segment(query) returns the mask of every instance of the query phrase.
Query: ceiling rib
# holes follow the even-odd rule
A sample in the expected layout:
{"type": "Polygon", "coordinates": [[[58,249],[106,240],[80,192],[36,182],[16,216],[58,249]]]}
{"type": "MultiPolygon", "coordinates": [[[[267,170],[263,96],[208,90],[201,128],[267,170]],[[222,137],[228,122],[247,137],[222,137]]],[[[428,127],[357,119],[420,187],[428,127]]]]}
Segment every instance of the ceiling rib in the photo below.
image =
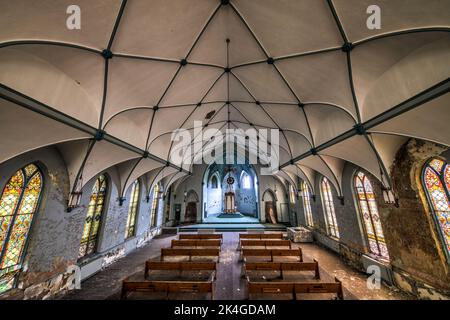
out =
{"type": "MultiPolygon", "coordinates": [[[[206,127],[211,124],[212,120],[216,117],[216,115],[220,113],[220,112],[226,105],[226,103],[224,103],[218,110],[218,111],[214,113],[214,114],[206,123],[203,127],[206,127]]],[[[192,146],[193,145],[195,141],[198,136],[198,134],[194,136],[189,145],[190,146],[192,146]]],[[[171,150],[172,152],[173,143],[172,141],[169,151],[168,156],[169,157],[170,155],[171,150]]],[[[185,158],[185,153],[183,156],[183,162],[185,158]]],[[[223,127],[223,126],[218,130],[220,131],[223,127]]],[[[193,156],[192,153],[191,156],[193,156]]],[[[221,122],[216,122],[219,123],[221,122]]]]}
{"type": "MultiPolygon", "coordinates": [[[[98,131],[97,129],[79,120],[65,114],[32,98],[27,96],[1,84],[0,85],[0,98],[9,101],[27,109],[59,122],[86,133],[94,137],[98,131]]],[[[141,156],[145,156],[165,165],[167,161],[151,154],[149,154],[144,150],[132,145],[109,134],[105,133],[103,136],[104,140],[115,145],[135,153],[141,156]]],[[[169,165],[174,168],[179,170],[181,168],[171,163],[169,165]]],[[[184,172],[189,173],[189,171],[183,170],[184,172]]]]}
{"type": "MultiPolygon", "coordinates": [[[[302,103],[300,99],[294,91],[281,72],[276,66],[274,60],[269,54],[257,37],[246,21],[240,13],[235,7],[232,3],[231,6],[242,22],[260,48],[264,53],[267,59],[267,63],[272,64],[275,69],[282,80],[284,84],[290,91],[297,100],[298,104],[302,103]]],[[[276,125],[286,141],[287,145],[288,145],[289,151],[291,158],[293,157],[292,150],[289,141],[286,136],[282,129],[277,123],[263,107],[262,103],[257,103],[265,113],[272,121],[276,125]]],[[[253,94],[251,94],[248,88],[244,86],[249,93],[252,97],[257,102],[253,94]]],[[[307,122],[308,129],[311,133],[311,128],[309,128],[309,122],[307,122]]],[[[243,85],[242,81],[239,79],[237,80],[243,85]]],[[[238,78],[234,73],[233,75],[238,78]]]]}
{"type": "MultiPolygon", "coordinates": [[[[114,53],[114,57],[117,57],[127,59],[134,59],[138,60],[151,61],[169,63],[179,64],[180,62],[179,60],[166,58],[153,57],[137,55],[134,55],[122,53],[114,53]]],[[[209,63],[205,63],[186,61],[187,66],[188,65],[192,65],[209,67],[222,69],[225,67],[218,65],[209,63]]]]}
{"type": "Polygon", "coordinates": [[[429,32],[450,32],[450,28],[448,27],[421,27],[423,28],[410,29],[391,32],[379,35],[375,35],[375,36],[364,39],[358,40],[353,42],[353,45],[356,46],[362,45],[362,44],[377,40],[401,35],[418,33],[429,32]]]}
{"type": "Polygon", "coordinates": [[[122,191],[121,189],[120,194],[119,196],[123,198],[125,197],[126,190],[125,189],[128,182],[132,174],[135,169],[144,158],[140,157],[142,158],[137,159],[136,163],[135,163],[130,171],[127,176],[123,184],[122,191]]]}
{"type": "Polygon", "coordinates": [[[57,41],[43,40],[14,40],[16,41],[11,41],[0,43],[0,49],[14,46],[27,45],[48,45],[64,47],[77,49],[97,54],[101,54],[102,50],[81,45],[57,41]]]}
{"type": "Polygon", "coordinates": [[[108,84],[109,64],[109,59],[104,59],[104,68],[103,87],[102,100],[100,113],[98,127],[98,131],[102,128],[104,113],[106,105],[108,84]]]}
{"type": "Polygon", "coordinates": [[[121,6],[119,10],[119,12],[114,25],[113,30],[111,35],[107,46],[107,50],[111,50],[116,33],[120,24],[121,19],[123,15],[126,5],[128,0],[122,0],[121,6]]]}
{"type": "Polygon", "coordinates": [[[339,18],[332,0],[327,0],[328,5],[330,9],[334,19],[336,23],[344,43],[348,43],[349,42],[346,34],[343,28],[343,26],[339,18]]]}
{"type": "MultiPolygon", "coordinates": [[[[203,101],[213,88],[217,82],[221,79],[225,72],[219,75],[219,76],[212,84],[200,100],[199,102],[191,112],[185,120],[181,123],[180,127],[181,129],[184,125],[192,115],[203,103],[203,101]]],[[[172,141],[168,151],[167,157],[169,158],[173,145],[173,141],[172,141]]],[[[217,113],[217,111],[211,119],[209,119],[208,123],[214,118],[217,113]]]]}
{"type": "MultiPolygon", "coordinates": [[[[421,32],[450,32],[450,28],[444,27],[429,27],[397,31],[375,36],[350,43],[332,0],[326,0],[344,42],[344,46],[302,53],[292,54],[275,58],[270,58],[277,72],[285,84],[296,98],[305,118],[311,138],[313,149],[293,160],[316,153],[357,134],[362,135],[371,143],[370,136],[366,131],[405,112],[413,109],[449,91],[448,79],[436,85],[401,103],[363,123],[361,117],[353,80],[351,57],[351,49],[364,43],[390,37],[421,32]],[[274,62],[280,60],[333,51],[341,50],[346,53],[349,80],[353,100],[356,108],[357,122],[356,126],[336,137],[320,145],[316,149],[306,111],[303,107],[310,103],[302,103],[274,62]]],[[[146,145],[146,152],[102,131],[103,116],[107,97],[109,59],[114,55],[111,51],[116,33],[128,0],[122,0],[120,8],[106,49],[104,51],[79,45],[55,41],[37,40],[23,40],[0,43],[0,48],[18,45],[32,44],[61,46],[83,50],[102,55],[105,59],[104,88],[98,128],[95,128],[28,97],[0,84],[0,98],[13,102],[21,106],[94,136],[100,133],[103,139],[144,156],[148,156],[147,146],[151,133],[153,122],[157,109],[152,114],[146,145]]],[[[235,14],[239,17],[265,55],[269,58],[269,54],[234,4],[227,0],[222,0],[209,17],[206,23],[196,37],[184,60],[184,64],[180,66],[161,97],[156,107],[157,108],[171,86],[183,65],[189,64],[217,68],[223,68],[222,66],[204,63],[195,63],[187,61],[188,57],[222,5],[230,5],[235,14]]],[[[180,63],[180,61],[162,58],[156,58],[123,54],[117,53],[114,57],[149,60],[171,63],[180,63]]],[[[244,63],[230,68],[228,62],[228,43],[227,46],[227,70],[256,64],[267,63],[267,60],[244,63]]],[[[228,71],[227,78],[227,90],[228,128],[230,125],[230,103],[229,86],[230,76],[228,71]]],[[[265,102],[256,103],[285,135],[283,131],[262,106],[265,102]]],[[[386,171],[378,153],[372,142],[371,146],[376,154],[380,165],[386,171]]],[[[239,82],[256,102],[258,101],[250,92],[248,88],[233,74],[239,82]]],[[[155,160],[165,164],[166,160],[155,157],[155,160]]],[[[183,123],[184,124],[198,107],[198,104],[183,123]]],[[[269,104],[296,104],[278,102],[274,103],[269,104]]],[[[209,92],[218,80],[216,80],[208,92],[209,92]]],[[[233,104],[232,107],[241,112],[233,104]]],[[[93,139],[91,147],[96,143],[93,139]]],[[[178,106],[166,106],[169,108],[178,106]]],[[[289,147],[289,141],[285,138],[289,147]]],[[[172,167],[179,169],[176,165],[172,167]]],[[[196,104],[185,105],[192,106],[196,104]]]]}
{"type": "MultiPolygon", "coordinates": [[[[219,4],[215,9],[208,19],[203,27],[197,36],[187,53],[185,58],[180,61],[180,65],[169,83],[156,105],[156,109],[154,113],[153,112],[152,117],[148,133],[146,144],[147,147],[148,145],[150,136],[151,136],[151,132],[154,118],[156,112],[159,105],[167,93],[183,66],[187,64],[188,59],[191,53],[208,26],[217,13],[221,6],[221,4],[219,4]]],[[[168,157],[170,153],[170,149],[168,155],[168,157]]],[[[195,110],[197,107],[193,109],[195,110]]],[[[147,148],[148,151],[148,146],[147,148]]]]}
{"type": "MultiPolygon", "coordinates": [[[[352,128],[338,136],[314,148],[315,153],[321,151],[354,136],[359,134],[359,132],[368,130],[380,124],[398,116],[440,96],[450,92],[450,78],[447,79],[423,91],[411,98],[374,117],[371,119],[352,128]]],[[[313,151],[311,150],[291,160],[296,162],[309,156],[313,155],[313,151]]],[[[283,168],[291,164],[291,162],[286,162],[279,167],[283,168]]]]}
{"type": "Polygon", "coordinates": [[[254,103],[256,103],[266,115],[274,124],[281,133],[285,139],[287,144],[289,148],[289,152],[291,157],[293,156],[289,142],[283,131],[283,130],[277,123],[263,107],[261,103],[257,103],[258,101],[255,97],[239,78],[239,77],[232,72],[231,72],[233,75],[238,81],[246,90],[251,97],[255,100],[254,103]]]}
{"type": "Polygon", "coordinates": [[[267,58],[268,57],[270,56],[267,51],[257,37],[251,28],[249,28],[248,24],[241,14],[232,2],[230,5],[233,10],[238,17],[243,23],[246,27],[255,41],[261,49],[267,58]]]}

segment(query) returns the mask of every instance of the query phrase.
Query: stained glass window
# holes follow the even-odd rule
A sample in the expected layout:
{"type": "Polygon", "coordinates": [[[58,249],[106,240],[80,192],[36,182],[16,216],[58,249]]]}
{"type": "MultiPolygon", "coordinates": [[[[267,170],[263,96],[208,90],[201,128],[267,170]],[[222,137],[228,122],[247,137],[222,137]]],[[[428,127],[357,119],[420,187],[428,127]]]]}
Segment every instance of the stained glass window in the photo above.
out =
{"type": "Polygon", "coordinates": [[[216,189],[218,188],[218,181],[216,176],[214,174],[211,179],[211,188],[216,189]]]}
{"type": "Polygon", "coordinates": [[[310,195],[309,188],[306,182],[303,181],[301,185],[302,194],[303,204],[307,226],[313,226],[313,221],[311,205],[311,199],[310,195]]]}
{"type": "Polygon", "coordinates": [[[371,183],[365,174],[359,171],[355,178],[355,185],[360,212],[363,219],[366,233],[369,245],[370,252],[385,259],[389,259],[389,256],[383,232],[374,192],[371,183]]]}
{"type": "Polygon", "coordinates": [[[107,179],[105,175],[100,175],[97,179],[92,191],[89,203],[85,220],[83,232],[79,249],[78,259],[79,259],[94,253],[97,249],[98,235],[103,215],[105,198],[107,193],[107,179]]]}
{"type": "Polygon", "coordinates": [[[289,185],[289,190],[290,200],[291,204],[295,204],[295,190],[293,186],[291,185],[289,185]]]}
{"type": "Polygon", "coordinates": [[[242,183],[242,188],[246,189],[250,189],[251,187],[251,183],[250,176],[245,172],[243,172],[242,176],[241,185],[242,183]]]}
{"type": "Polygon", "coordinates": [[[133,184],[132,186],[130,202],[129,206],[127,222],[126,227],[126,238],[129,238],[135,236],[136,220],[139,202],[140,186],[139,180],[136,180],[133,184]]]}
{"type": "Polygon", "coordinates": [[[449,202],[450,194],[450,165],[439,159],[433,159],[424,167],[423,182],[433,209],[434,217],[439,233],[443,241],[443,243],[448,260],[450,263],[450,200],[449,202]]]}
{"type": "Polygon", "coordinates": [[[156,227],[157,222],[157,218],[158,202],[159,192],[160,188],[158,184],[156,184],[153,189],[152,201],[151,210],[151,227],[156,227]]]}
{"type": "Polygon", "coordinates": [[[337,238],[339,238],[339,232],[337,224],[334,206],[330,184],[327,178],[324,177],[322,180],[322,198],[325,215],[327,224],[328,234],[337,238]]]}
{"type": "Polygon", "coordinates": [[[0,293],[4,292],[14,287],[22,265],[30,229],[40,199],[43,181],[41,172],[33,163],[16,172],[9,180],[3,190],[0,200],[0,293]]]}

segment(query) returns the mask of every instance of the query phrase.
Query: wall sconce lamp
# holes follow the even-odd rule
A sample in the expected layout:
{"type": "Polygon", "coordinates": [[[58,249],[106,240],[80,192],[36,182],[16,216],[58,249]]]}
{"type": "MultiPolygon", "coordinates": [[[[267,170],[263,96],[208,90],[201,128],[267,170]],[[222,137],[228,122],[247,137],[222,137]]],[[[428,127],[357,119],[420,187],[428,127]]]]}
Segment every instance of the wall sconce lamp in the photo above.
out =
{"type": "Polygon", "coordinates": [[[67,212],[71,212],[74,209],[80,206],[82,196],[82,192],[80,191],[75,191],[70,193],[69,198],[67,210],[67,212]]]}
{"type": "Polygon", "coordinates": [[[388,188],[382,188],[383,198],[386,204],[393,204],[397,207],[399,207],[398,197],[396,197],[392,189],[388,188]]]}
{"type": "Polygon", "coordinates": [[[75,187],[71,193],[69,195],[67,210],[67,212],[71,212],[74,209],[80,206],[81,202],[82,194],[82,176],[80,173],[80,175],[77,182],[75,187]]]}

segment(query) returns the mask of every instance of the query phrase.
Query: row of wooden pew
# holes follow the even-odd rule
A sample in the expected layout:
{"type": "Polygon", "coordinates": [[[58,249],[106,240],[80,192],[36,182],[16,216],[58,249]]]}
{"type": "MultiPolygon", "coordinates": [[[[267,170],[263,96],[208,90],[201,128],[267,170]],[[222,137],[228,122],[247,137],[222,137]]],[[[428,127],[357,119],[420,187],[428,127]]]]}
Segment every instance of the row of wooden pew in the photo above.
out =
{"type": "MultiPolygon", "coordinates": [[[[322,281],[317,260],[304,261],[302,249],[292,245],[291,241],[283,239],[283,233],[239,234],[239,243],[238,248],[242,265],[242,275],[245,282],[248,299],[257,298],[305,299],[313,294],[331,294],[336,299],[343,299],[342,283],[336,278],[332,281],[326,282],[322,281]],[[313,276],[308,276],[306,272],[313,276]]],[[[151,295],[159,294],[161,298],[186,299],[186,293],[189,299],[195,298],[214,299],[214,288],[222,243],[222,234],[180,234],[177,239],[172,240],[169,248],[162,248],[159,260],[148,260],[145,264],[144,272],[130,276],[123,281],[121,298],[147,298],[151,295]]]]}
{"type": "Polygon", "coordinates": [[[241,259],[243,263],[242,271],[247,283],[247,290],[248,298],[255,296],[268,296],[272,299],[282,295],[287,296],[295,300],[304,298],[304,294],[330,294],[334,295],[336,299],[343,299],[342,283],[336,278],[331,282],[325,282],[321,281],[318,262],[315,260],[308,262],[303,261],[303,256],[301,248],[293,248],[290,240],[283,240],[283,233],[267,233],[265,234],[240,234],[238,250],[241,250],[241,259]],[[305,271],[313,274],[313,277],[309,279],[304,276],[305,271]],[[298,296],[303,294],[303,298],[298,296]]]}
{"type": "Polygon", "coordinates": [[[159,294],[161,299],[169,299],[169,295],[175,295],[180,294],[192,298],[192,295],[203,295],[207,298],[214,299],[214,284],[217,274],[217,265],[219,258],[222,241],[222,234],[180,234],[178,239],[172,240],[170,248],[162,248],[159,261],[153,260],[146,261],[143,275],[141,274],[135,274],[123,280],[122,285],[121,299],[136,298],[147,298],[151,295],[159,294]]]}

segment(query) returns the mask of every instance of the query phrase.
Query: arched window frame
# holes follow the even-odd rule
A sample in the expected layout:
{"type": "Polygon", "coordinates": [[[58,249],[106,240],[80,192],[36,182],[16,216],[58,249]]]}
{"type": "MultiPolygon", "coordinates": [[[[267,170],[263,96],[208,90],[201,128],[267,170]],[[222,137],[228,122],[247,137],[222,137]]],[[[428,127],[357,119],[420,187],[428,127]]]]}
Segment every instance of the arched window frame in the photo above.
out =
{"type": "Polygon", "coordinates": [[[304,181],[303,180],[301,184],[302,198],[303,206],[305,215],[306,225],[312,227],[314,226],[312,214],[311,202],[311,198],[308,184],[304,181]]]}
{"type": "Polygon", "coordinates": [[[132,185],[130,196],[130,200],[127,220],[126,229],[126,239],[133,237],[136,233],[137,218],[139,209],[140,197],[141,185],[139,179],[136,179],[132,185]]]}
{"type": "Polygon", "coordinates": [[[88,206],[79,249],[78,258],[79,261],[96,253],[98,249],[99,238],[104,218],[105,211],[107,207],[107,198],[109,190],[109,180],[107,174],[100,174],[96,179],[90,195],[90,201],[88,206]],[[98,224],[93,224],[88,221],[90,216],[99,221],[98,224]],[[97,187],[97,193],[94,192],[97,187]]]}
{"type": "Polygon", "coordinates": [[[242,171],[241,178],[241,185],[242,189],[251,189],[252,185],[252,180],[250,176],[246,171],[242,171]]]}
{"type": "Polygon", "coordinates": [[[425,164],[422,169],[421,179],[422,187],[426,196],[428,204],[432,214],[432,220],[439,237],[440,243],[446,257],[447,263],[450,263],[450,236],[445,236],[443,228],[439,219],[441,218],[445,218],[445,212],[447,212],[447,221],[449,221],[448,215],[450,214],[450,167],[447,161],[436,157],[435,157],[428,160],[425,164]],[[430,193],[430,189],[427,185],[426,178],[427,169],[431,170],[438,178],[440,183],[441,183],[447,205],[447,210],[437,210],[434,200],[430,193]],[[441,173],[433,165],[434,159],[443,163],[441,167],[441,173]]]}
{"type": "Polygon", "coordinates": [[[289,184],[289,196],[291,204],[295,204],[296,201],[295,200],[296,197],[295,192],[294,186],[291,184],[289,184]]]}
{"type": "Polygon", "coordinates": [[[218,174],[217,172],[213,174],[210,179],[210,185],[211,189],[220,189],[219,184],[220,178],[219,180],[218,174]]]}
{"type": "Polygon", "coordinates": [[[326,177],[323,177],[321,182],[322,200],[323,207],[324,211],[328,234],[336,238],[339,238],[339,231],[336,218],[334,205],[330,183],[326,177]]]}
{"type": "Polygon", "coordinates": [[[361,218],[364,231],[370,253],[371,253],[383,259],[388,260],[390,259],[385,240],[384,234],[379,215],[378,207],[376,201],[372,183],[365,173],[359,170],[354,177],[354,187],[358,210],[361,218]],[[360,186],[357,186],[359,182],[360,186]]]}
{"type": "Polygon", "coordinates": [[[0,294],[16,287],[18,278],[23,266],[23,262],[25,258],[34,221],[36,214],[39,209],[42,198],[42,192],[44,188],[44,177],[39,167],[34,163],[30,163],[15,172],[8,180],[2,191],[0,198],[0,208],[4,208],[7,194],[7,187],[18,188],[13,185],[13,178],[20,175],[22,180],[16,201],[12,210],[7,214],[6,209],[0,210],[1,218],[0,222],[6,222],[6,232],[0,246],[0,294]],[[19,245],[20,250],[18,254],[11,257],[12,253],[8,251],[12,234],[15,228],[24,224],[25,218],[16,224],[18,217],[29,215],[28,226],[25,230],[24,238],[19,245]],[[23,213],[22,209],[27,200],[32,201],[33,209],[27,213],[23,213]],[[32,183],[36,183],[33,179],[38,179],[38,186],[32,187],[32,183]],[[34,200],[30,199],[29,195],[34,193],[34,200]],[[7,223],[6,217],[10,217],[10,222],[7,223]]]}
{"type": "Polygon", "coordinates": [[[150,227],[152,228],[156,227],[157,221],[157,217],[159,202],[159,198],[160,186],[159,184],[155,184],[152,191],[152,202],[150,216],[150,227]]]}

